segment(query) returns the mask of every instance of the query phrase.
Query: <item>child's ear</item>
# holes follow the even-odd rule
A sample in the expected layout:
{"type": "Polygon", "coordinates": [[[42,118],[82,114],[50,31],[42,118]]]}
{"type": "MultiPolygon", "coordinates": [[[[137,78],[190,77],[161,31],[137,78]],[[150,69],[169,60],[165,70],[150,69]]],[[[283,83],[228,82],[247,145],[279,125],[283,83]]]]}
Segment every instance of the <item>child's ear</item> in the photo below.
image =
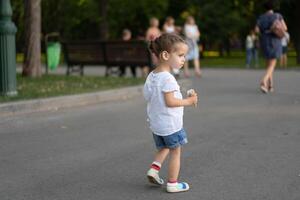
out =
{"type": "Polygon", "coordinates": [[[163,51],[161,54],[162,59],[166,61],[168,60],[170,55],[169,54],[167,51],[163,51]]]}

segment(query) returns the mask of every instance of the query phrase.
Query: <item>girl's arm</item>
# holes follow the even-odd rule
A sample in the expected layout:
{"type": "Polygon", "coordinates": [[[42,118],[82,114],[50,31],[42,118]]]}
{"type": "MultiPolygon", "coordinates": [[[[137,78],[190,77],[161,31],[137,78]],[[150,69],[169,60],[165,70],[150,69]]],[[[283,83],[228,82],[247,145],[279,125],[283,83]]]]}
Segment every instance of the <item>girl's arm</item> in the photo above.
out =
{"type": "Polygon", "coordinates": [[[193,105],[197,103],[197,96],[196,92],[193,96],[188,97],[185,99],[178,99],[174,97],[174,92],[165,92],[164,94],[165,102],[168,107],[176,107],[189,106],[193,105]]]}

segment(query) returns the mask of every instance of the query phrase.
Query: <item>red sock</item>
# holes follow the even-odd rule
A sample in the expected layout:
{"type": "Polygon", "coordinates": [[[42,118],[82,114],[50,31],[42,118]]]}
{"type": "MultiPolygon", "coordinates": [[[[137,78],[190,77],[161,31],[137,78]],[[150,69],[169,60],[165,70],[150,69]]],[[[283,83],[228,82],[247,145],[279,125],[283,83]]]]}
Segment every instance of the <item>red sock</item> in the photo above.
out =
{"type": "Polygon", "coordinates": [[[159,171],[161,167],[160,165],[161,164],[157,162],[153,162],[151,166],[151,168],[156,170],[159,171]]]}
{"type": "Polygon", "coordinates": [[[177,180],[168,180],[168,183],[177,183],[177,180]]]}

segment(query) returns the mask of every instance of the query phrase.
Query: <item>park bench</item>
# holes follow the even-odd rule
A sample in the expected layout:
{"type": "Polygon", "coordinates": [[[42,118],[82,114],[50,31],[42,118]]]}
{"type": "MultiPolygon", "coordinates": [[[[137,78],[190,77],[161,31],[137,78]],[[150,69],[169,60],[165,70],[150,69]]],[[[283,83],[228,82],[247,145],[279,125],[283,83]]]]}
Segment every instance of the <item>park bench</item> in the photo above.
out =
{"type": "Polygon", "coordinates": [[[90,41],[70,42],[66,41],[62,42],[63,49],[65,60],[67,64],[67,70],[66,74],[69,75],[73,72],[78,72],[82,75],[84,75],[84,69],[85,65],[101,67],[106,67],[105,76],[107,76],[115,74],[119,74],[119,67],[124,67],[131,66],[135,67],[142,66],[152,66],[150,51],[149,53],[147,42],[140,40],[133,40],[131,41],[90,41]]]}

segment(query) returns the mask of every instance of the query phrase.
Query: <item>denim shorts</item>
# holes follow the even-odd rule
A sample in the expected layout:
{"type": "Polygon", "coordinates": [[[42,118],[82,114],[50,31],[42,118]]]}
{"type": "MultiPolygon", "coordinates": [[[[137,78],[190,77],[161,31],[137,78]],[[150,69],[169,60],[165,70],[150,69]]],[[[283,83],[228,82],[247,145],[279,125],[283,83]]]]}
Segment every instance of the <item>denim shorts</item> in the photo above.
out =
{"type": "Polygon", "coordinates": [[[153,136],[155,143],[157,149],[168,148],[169,148],[173,149],[177,147],[185,144],[188,143],[188,142],[185,130],[183,129],[181,129],[181,130],[170,135],[166,136],[160,136],[153,133],[153,136]]]}

